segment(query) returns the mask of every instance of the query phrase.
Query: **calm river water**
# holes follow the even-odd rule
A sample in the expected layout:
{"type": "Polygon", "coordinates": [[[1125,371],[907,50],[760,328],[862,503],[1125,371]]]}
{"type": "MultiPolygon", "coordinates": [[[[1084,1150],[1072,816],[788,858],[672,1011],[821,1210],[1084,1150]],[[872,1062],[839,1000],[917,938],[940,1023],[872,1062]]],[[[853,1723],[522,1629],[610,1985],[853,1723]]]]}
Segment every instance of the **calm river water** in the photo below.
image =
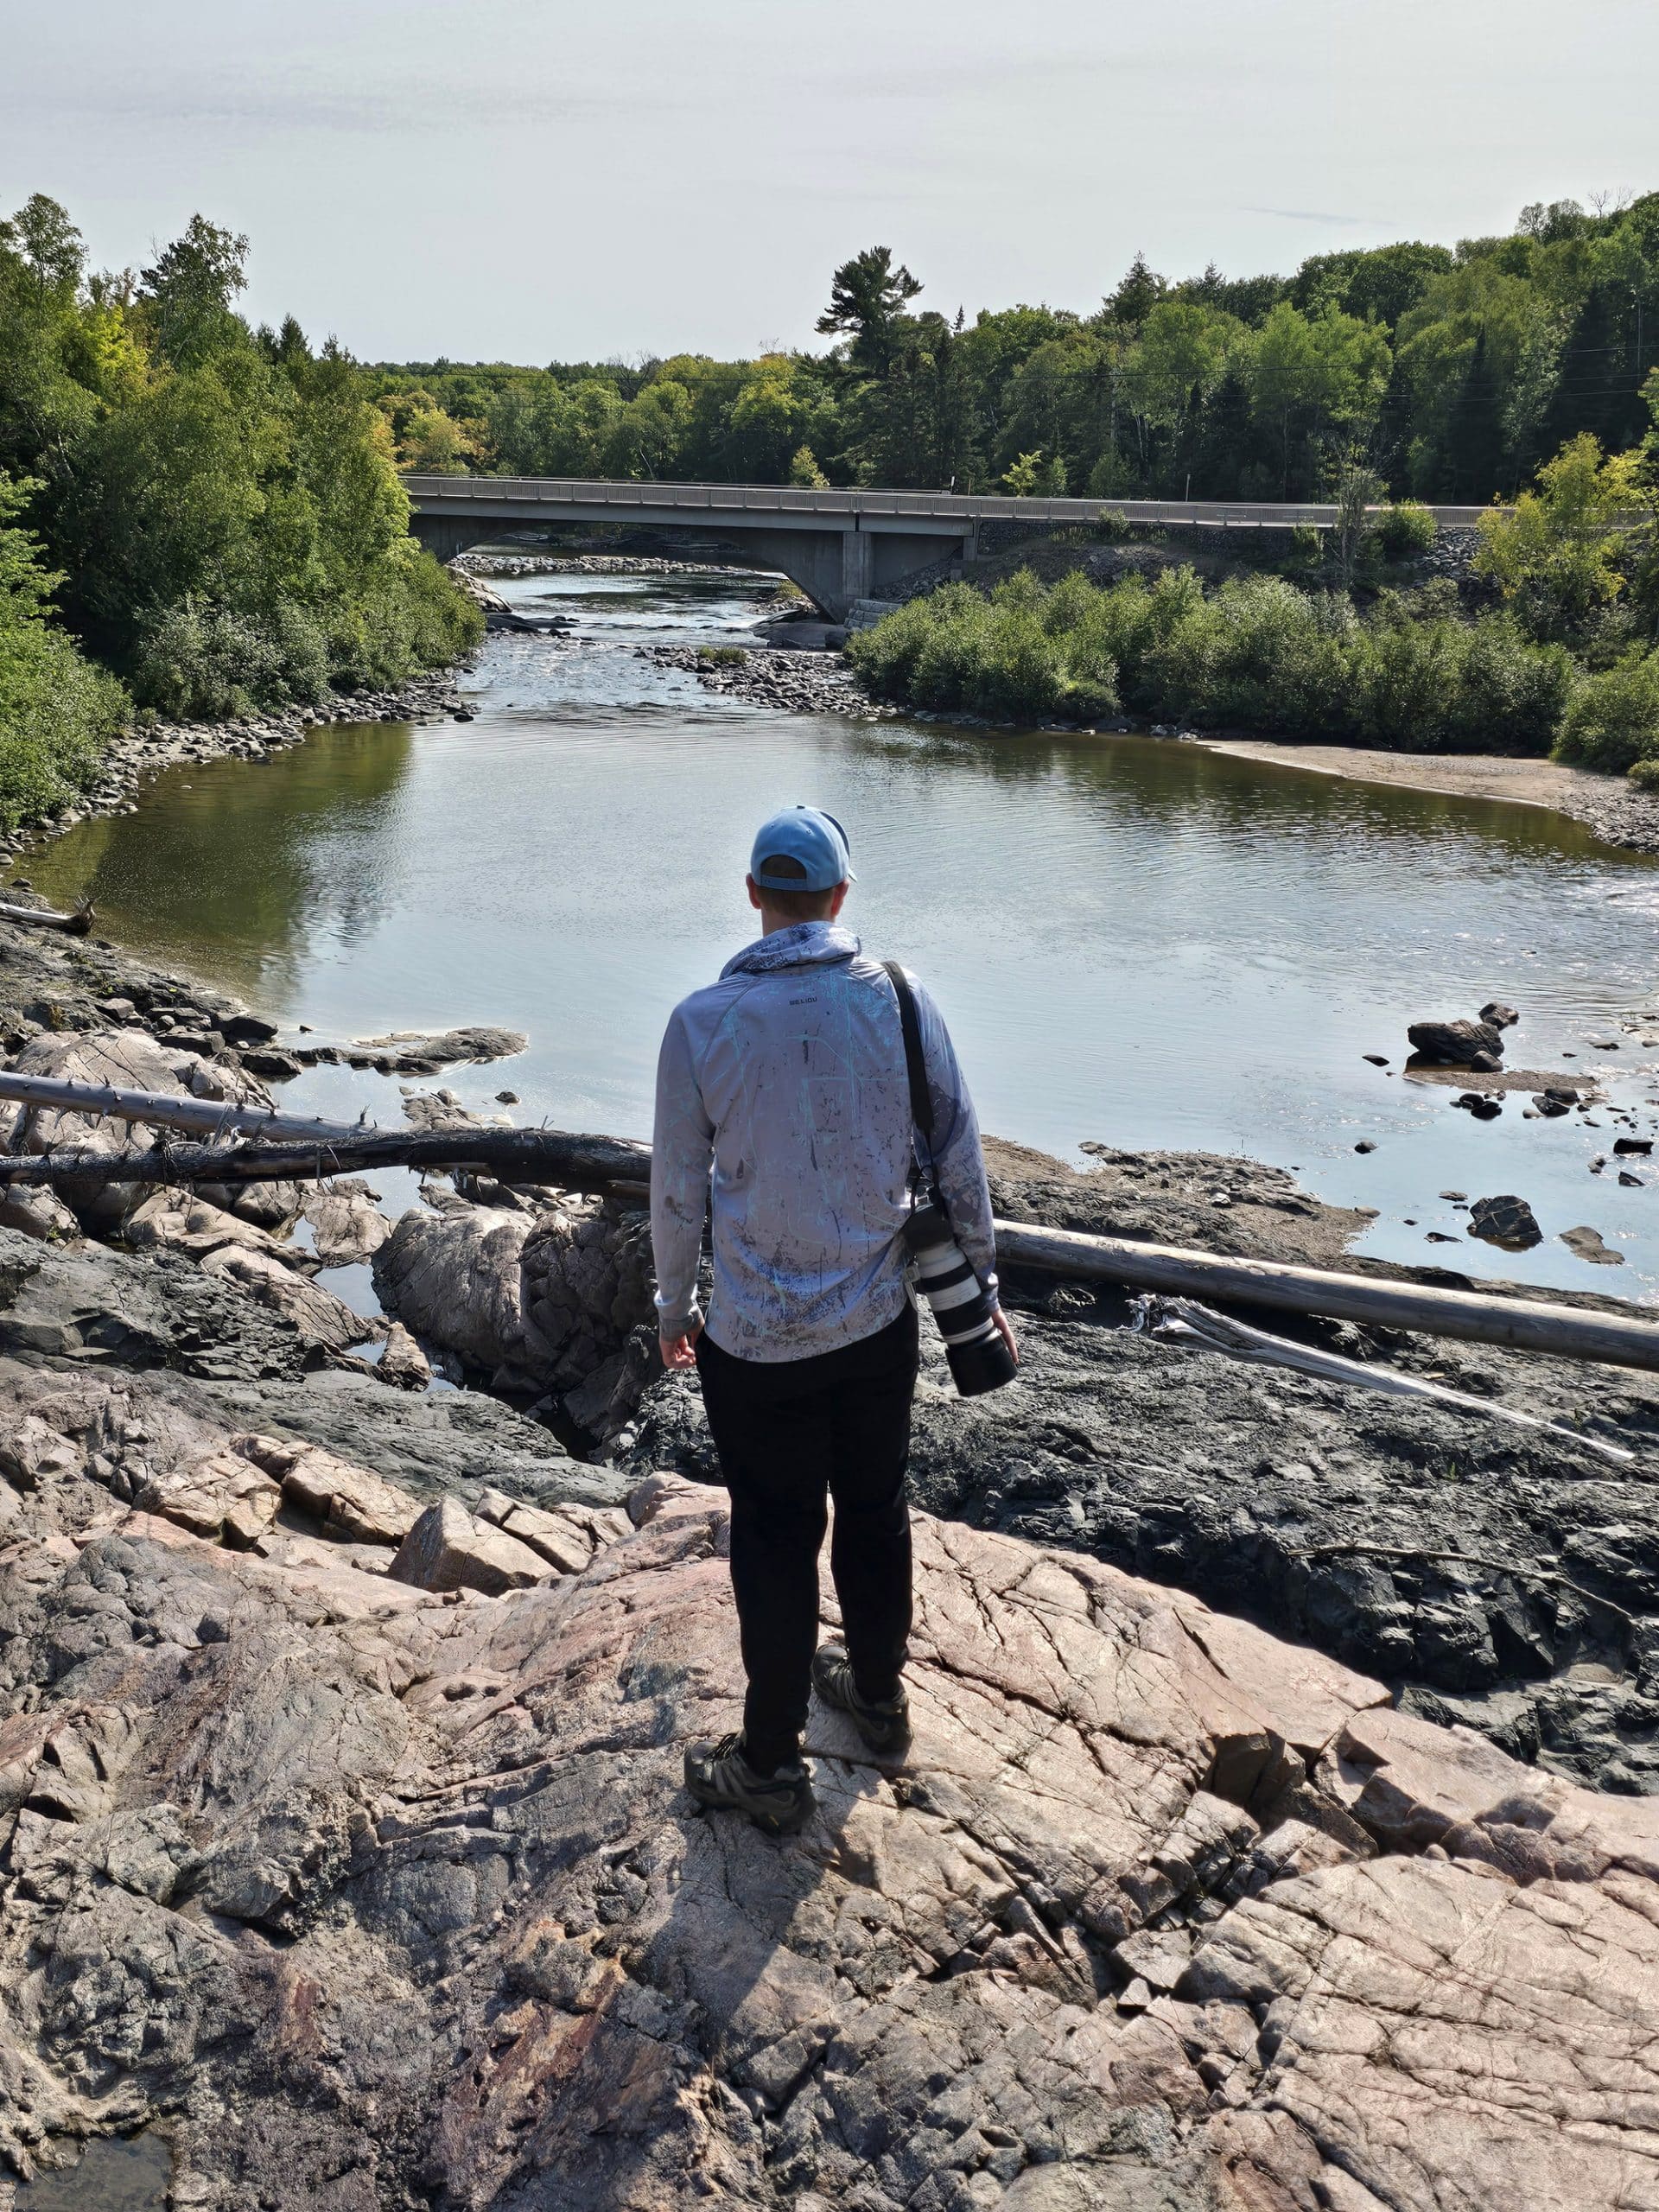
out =
{"type": "MultiPolygon", "coordinates": [[[[112,937],[328,1037],[491,1021],[530,1033],[523,1058],[442,1078],[471,1103],[515,1090],[514,1118],[648,1136],[654,1054],[665,1014],[751,934],[741,880],[753,826],[778,804],[820,803],[848,823],[860,880],[848,914],[874,950],[900,956],[928,978],[948,1014],[988,1129],[1074,1158],[1080,1141],[1237,1152],[1292,1167],[1323,1198],[1378,1209],[1359,1250],[1529,1281],[1644,1294],[1659,1288],[1659,1173],[1619,1187],[1605,1116],[1523,1122],[1520,1095],[1484,1125],[1452,1107],[1453,1094],[1367,1065],[1367,1052],[1402,1061],[1408,1021],[1503,999],[1522,1011],[1508,1058],[1529,1068],[1594,1067],[1650,1126],[1651,1057],[1618,1024],[1655,1008],[1659,871],[1541,810],[1421,796],[1233,760],[1176,743],[782,715],[726,702],[632,650],[650,641],[741,642],[769,586],[759,579],[560,576],[506,584],[515,601],[575,613],[577,639],[493,638],[471,680],[474,722],[335,728],[269,762],[179,769],[156,784],[137,816],[83,824],[26,865],[35,887],[60,902],[91,894],[112,937]],[[1526,1196],[1547,1233],[1530,1255],[1424,1243],[1463,1225],[1444,1190],[1526,1196]],[[1577,1224],[1596,1227],[1630,1264],[1592,1268],[1555,1240],[1577,1224]]],[[[321,1070],[285,1090],[290,1102],[396,1118],[397,1094],[384,1079],[321,1070]]]]}

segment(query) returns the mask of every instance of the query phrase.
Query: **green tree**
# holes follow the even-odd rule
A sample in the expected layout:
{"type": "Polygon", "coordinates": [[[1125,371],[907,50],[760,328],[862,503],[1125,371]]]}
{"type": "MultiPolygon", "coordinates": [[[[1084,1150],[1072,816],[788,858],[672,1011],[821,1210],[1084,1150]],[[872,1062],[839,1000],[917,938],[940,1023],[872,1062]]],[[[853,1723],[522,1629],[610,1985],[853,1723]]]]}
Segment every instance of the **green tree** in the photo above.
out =
{"type": "Polygon", "coordinates": [[[0,475],[0,826],[9,829],[65,801],[90,783],[102,748],[124,720],[130,703],[118,683],[89,664],[49,617],[50,601],[62,578],[47,568],[38,540],[18,522],[35,485],[0,475]]]}
{"type": "Polygon", "coordinates": [[[1594,617],[1614,606],[1626,589],[1635,536],[1653,530],[1654,505],[1637,451],[1605,457],[1594,436],[1586,432],[1575,438],[1539,471],[1535,488],[1522,493],[1509,512],[1495,510],[1482,517],[1476,572],[1491,578],[1517,608],[1533,635],[1578,638],[1594,617]]]}
{"type": "Polygon", "coordinates": [[[1291,498],[1294,486],[1305,495],[1315,480],[1320,448],[1333,431],[1351,442],[1363,438],[1372,426],[1387,384],[1392,356],[1387,339],[1377,327],[1335,310],[1310,318],[1286,302],[1271,312],[1255,343],[1251,363],[1252,397],[1258,419],[1273,425],[1279,434],[1282,466],[1281,496],[1291,498]]]}
{"type": "Polygon", "coordinates": [[[139,298],[162,355],[175,367],[187,370],[245,343],[247,333],[233,314],[232,302],[245,288],[249,240],[213,225],[198,213],[191,218],[183,234],[163,251],[154,267],[143,270],[139,298]]]}
{"type": "Polygon", "coordinates": [[[815,325],[819,333],[850,337],[850,359],[858,368],[875,376],[884,372],[891,361],[907,303],[923,290],[922,283],[903,265],[894,266],[890,247],[878,246],[863,251],[842,264],[833,274],[830,305],[815,325]]]}

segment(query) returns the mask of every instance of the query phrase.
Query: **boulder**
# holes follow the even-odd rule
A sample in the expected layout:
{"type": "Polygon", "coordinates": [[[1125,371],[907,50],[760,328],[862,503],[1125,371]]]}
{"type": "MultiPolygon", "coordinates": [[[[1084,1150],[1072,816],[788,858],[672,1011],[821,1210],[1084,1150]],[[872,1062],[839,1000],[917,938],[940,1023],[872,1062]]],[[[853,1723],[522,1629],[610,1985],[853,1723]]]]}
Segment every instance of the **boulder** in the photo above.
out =
{"type": "Polygon", "coordinates": [[[629,1339],[653,1314],[648,1217],[610,1200],[563,1198],[537,1214],[493,1205],[448,1205],[442,1211],[407,1212],[374,1256],[374,1281],[382,1305],[425,1342],[453,1353],[471,1370],[506,1385],[559,1395],[593,1382],[592,1431],[613,1435],[631,1414],[655,1368],[652,1356],[630,1356],[629,1339]]]}
{"type": "Polygon", "coordinates": [[[1607,1245],[1598,1230],[1586,1224],[1560,1232],[1560,1240],[1580,1258],[1592,1264],[1604,1265],[1623,1265],[1624,1257],[1623,1254],[1607,1245]]]}
{"type": "Polygon", "coordinates": [[[49,1187],[17,1185],[0,1186],[0,1225],[41,1241],[74,1239],[80,1236],[80,1225],[76,1217],[49,1187]]]}
{"type": "Polygon", "coordinates": [[[304,1219],[310,1226],[315,1255],[326,1268],[369,1261],[391,1234],[391,1224],[379,1211],[372,1193],[359,1181],[343,1181],[307,1191],[302,1210],[304,1219]]]}
{"type": "Polygon", "coordinates": [[[1517,1025],[1520,1020],[1519,1012],[1502,1002],[1494,1001],[1487,1003],[1480,1008],[1478,1019],[1483,1022],[1500,1030],[1517,1025]]]}
{"type": "Polygon", "coordinates": [[[320,1523],[324,1535],[337,1541],[396,1546],[401,1544],[420,1515],[419,1503],[404,1488],[321,1447],[256,1433],[236,1435],[233,1448],[279,1484],[286,1505],[320,1523]]]}
{"type": "Polygon", "coordinates": [[[1475,1199],[1470,1205],[1467,1234],[1511,1250],[1527,1250],[1542,1241],[1542,1233],[1533,1211],[1524,1199],[1512,1194],[1475,1199]]]}
{"type": "Polygon", "coordinates": [[[372,1258],[373,1284],[384,1309],[423,1340],[454,1355],[473,1373],[529,1380],[524,1352],[520,1283],[521,1255],[534,1224],[527,1213],[495,1208],[454,1205],[440,1213],[416,1208],[404,1214],[372,1258]]]}
{"type": "Polygon", "coordinates": [[[478,1517],[518,1540],[562,1574],[584,1571],[600,1548],[626,1532],[631,1524],[626,1514],[620,1510],[599,1511],[574,1504],[547,1510],[512,1498],[486,1487],[477,1503],[478,1517]]]}
{"type": "Polygon", "coordinates": [[[282,1264],[304,1256],[283,1250],[267,1231],[197,1196],[175,1190],[157,1190],[133,1210],[122,1225],[124,1238],[139,1251],[165,1245],[199,1260],[228,1244],[265,1252],[282,1264]]]}
{"type": "Polygon", "coordinates": [[[549,1560],[511,1534],[475,1520],[453,1500],[443,1500],[422,1512],[404,1540],[388,1571],[393,1580],[438,1592],[467,1589],[493,1596],[540,1581],[549,1572],[549,1560]]]}
{"type": "MultiPolygon", "coordinates": [[[[432,1074],[448,1065],[464,1063],[481,1065],[518,1054],[525,1049],[529,1039],[520,1032],[475,1025],[438,1033],[397,1033],[382,1037],[355,1040],[349,1046],[333,1048],[330,1054],[357,1068],[372,1068],[382,1073],[432,1074]]],[[[312,1048],[308,1057],[321,1057],[321,1049],[312,1048]]]]}
{"type": "MultiPolygon", "coordinates": [[[[122,1028],[44,1034],[32,1039],[13,1062],[14,1072],[59,1080],[188,1096],[185,1071],[190,1057],[179,1049],[164,1046],[143,1030],[122,1028]]],[[[108,1156],[143,1144],[129,1124],[33,1106],[25,1109],[13,1130],[11,1150],[32,1154],[69,1149],[108,1156]]],[[[86,1227],[98,1229],[115,1228],[135,1201],[140,1185],[77,1179],[58,1192],[86,1227]]]]}
{"type": "Polygon", "coordinates": [[[1414,1052],[1424,1064],[1460,1068],[1491,1069],[1501,1064],[1503,1048],[1501,1030],[1496,1023],[1484,1020],[1427,1020],[1409,1026],[1407,1035],[1414,1052]]]}
{"type": "Polygon", "coordinates": [[[400,1323],[394,1323],[389,1331],[374,1371],[377,1379],[392,1388],[424,1391],[433,1380],[430,1364],[414,1336],[400,1323]]]}
{"type": "Polygon", "coordinates": [[[321,1284],[300,1275],[268,1250],[228,1242],[207,1253],[200,1263],[204,1273],[234,1281],[292,1324],[303,1343],[337,1351],[384,1333],[384,1324],[359,1316],[321,1284]]]}

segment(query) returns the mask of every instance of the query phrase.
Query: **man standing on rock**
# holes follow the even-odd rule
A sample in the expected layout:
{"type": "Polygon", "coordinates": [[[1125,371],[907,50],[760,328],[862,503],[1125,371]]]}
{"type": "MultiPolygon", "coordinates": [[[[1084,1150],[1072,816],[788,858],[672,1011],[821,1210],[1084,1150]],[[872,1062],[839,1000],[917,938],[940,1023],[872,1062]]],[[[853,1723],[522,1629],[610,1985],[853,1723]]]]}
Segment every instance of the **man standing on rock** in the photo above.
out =
{"type": "MultiPolygon", "coordinates": [[[[747,1687],[742,1732],[686,1751],[687,1788],[705,1806],[741,1809],[772,1834],[798,1829],[814,1802],[802,1746],[810,1688],[849,1715],[872,1751],[902,1751],[910,1732],[903,1675],[912,1612],[910,1540],[905,1485],[918,1333],[904,1246],[915,1135],[898,996],[886,970],[838,921],[853,878],[846,836],[834,817],[803,805],[772,817],[756,836],[747,889],[764,932],[671,1015],[660,1052],[651,1195],[660,1338],[668,1368],[696,1366],[732,1508],[730,1561],[747,1687]],[[831,1564],[846,1643],[816,1649],[826,1496],[836,1504],[831,1564]],[[713,1288],[706,1323],[697,1300],[702,1228],[712,1195],[713,1288]]],[[[983,1284],[996,1284],[990,1205],[976,1117],[943,1020],[925,989],[912,982],[935,1133],[932,1166],[962,1249],[983,1284]]]]}

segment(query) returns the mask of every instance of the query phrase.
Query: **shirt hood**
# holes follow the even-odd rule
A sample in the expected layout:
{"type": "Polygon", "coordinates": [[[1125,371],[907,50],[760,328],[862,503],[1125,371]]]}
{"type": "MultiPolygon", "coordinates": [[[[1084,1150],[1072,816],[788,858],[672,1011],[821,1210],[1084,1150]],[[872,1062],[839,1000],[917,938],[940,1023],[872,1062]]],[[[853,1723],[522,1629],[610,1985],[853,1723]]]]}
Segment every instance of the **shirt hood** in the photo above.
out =
{"type": "Polygon", "coordinates": [[[721,971],[721,981],[735,976],[762,975],[795,967],[851,961],[861,950],[859,937],[838,924],[812,919],[767,935],[744,948],[727,963],[721,971]]]}

